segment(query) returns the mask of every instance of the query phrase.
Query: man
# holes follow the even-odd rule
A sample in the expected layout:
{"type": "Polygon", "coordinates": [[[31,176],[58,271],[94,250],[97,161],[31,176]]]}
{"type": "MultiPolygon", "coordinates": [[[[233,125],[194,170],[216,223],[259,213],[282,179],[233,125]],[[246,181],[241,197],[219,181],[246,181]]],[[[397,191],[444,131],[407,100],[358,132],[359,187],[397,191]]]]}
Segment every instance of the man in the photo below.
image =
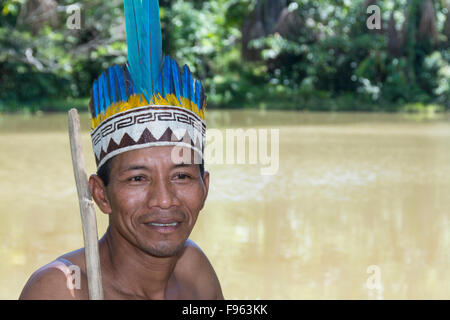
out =
{"type": "MultiPolygon", "coordinates": [[[[106,233],[99,243],[99,249],[105,299],[223,299],[219,282],[215,273],[207,258],[196,244],[190,240],[186,240],[194,225],[199,212],[202,208],[208,192],[209,178],[208,171],[201,177],[199,165],[176,165],[171,160],[173,146],[152,147],[125,152],[111,159],[110,165],[109,180],[106,186],[99,176],[93,175],[89,179],[91,193],[99,208],[109,216],[110,224],[106,233]]],[[[88,299],[88,295],[84,251],[80,250],[64,255],[59,260],[40,269],[32,276],[22,292],[21,299],[88,299]],[[78,265],[82,271],[80,290],[69,290],[65,274],[58,269],[62,263],[78,265]]]]}
{"type": "MultiPolygon", "coordinates": [[[[98,207],[109,216],[109,228],[98,244],[104,294],[105,299],[223,299],[220,284],[212,266],[200,248],[188,238],[207,197],[209,185],[209,173],[204,171],[203,158],[205,131],[204,111],[206,106],[206,99],[200,82],[193,79],[187,65],[180,70],[176,62],[168,57],[162,62],[161,37],[158,0],[124,0],[127,32],[128,64],[126,68],[112,66],[94,82],[90,107],[93,129],[91,133],[98,170],[89,180],[90,191],[98,207]]],[[[84,248],[64,255],[35,272],[31,277],[22,292],[20,299],[88,299],[88,292],[84,248]],[[81,278],[79,289],[72,284],[77,281],[72,273],[74,266],[79,267],[81,278]]]]}

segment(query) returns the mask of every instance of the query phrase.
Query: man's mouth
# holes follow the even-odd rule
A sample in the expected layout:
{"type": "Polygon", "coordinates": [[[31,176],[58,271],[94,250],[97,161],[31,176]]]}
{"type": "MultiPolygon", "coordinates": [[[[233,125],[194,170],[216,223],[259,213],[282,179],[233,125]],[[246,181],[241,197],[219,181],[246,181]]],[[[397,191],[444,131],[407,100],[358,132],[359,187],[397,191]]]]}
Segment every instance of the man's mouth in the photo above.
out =
{"type": "Polygon", "coordinates": [[[160,233],[170,233],[175,231],[176,230],[177,230],[181,223],[176,221],[172,221],[174,222],[153,222],[145,223],[146,226],[160,233]]]}
{"type": "Polygon", "coordinates": [[[172,223],[149,223],[150,225],[155,226],[166,227],[171,226],[175,226],[179,223],[178,222],[174,222],[172,223]]]}

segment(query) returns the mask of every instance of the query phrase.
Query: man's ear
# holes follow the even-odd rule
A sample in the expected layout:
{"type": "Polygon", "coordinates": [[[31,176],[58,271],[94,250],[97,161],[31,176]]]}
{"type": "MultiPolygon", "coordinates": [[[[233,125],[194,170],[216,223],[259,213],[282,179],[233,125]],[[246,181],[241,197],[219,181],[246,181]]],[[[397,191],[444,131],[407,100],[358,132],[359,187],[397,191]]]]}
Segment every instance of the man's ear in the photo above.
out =
{"type": "Polygon", "coordinates": [[[204,197],[203,197],[201,209],[203,209],[204,204],[207,198],[209,189],[209,172],[205,170],[204,173],[203,178],[203,182],[205,190],[204,197]]]}
{"type": "Polygon", "coordinates": [[[94,174],[92,174],[89,179],[89,186],[90,192],[95,202],[102,212],[106,214],[110,214],[112,211],[106,192],[106,188],[102,180],[98,175],[94,174]]]}

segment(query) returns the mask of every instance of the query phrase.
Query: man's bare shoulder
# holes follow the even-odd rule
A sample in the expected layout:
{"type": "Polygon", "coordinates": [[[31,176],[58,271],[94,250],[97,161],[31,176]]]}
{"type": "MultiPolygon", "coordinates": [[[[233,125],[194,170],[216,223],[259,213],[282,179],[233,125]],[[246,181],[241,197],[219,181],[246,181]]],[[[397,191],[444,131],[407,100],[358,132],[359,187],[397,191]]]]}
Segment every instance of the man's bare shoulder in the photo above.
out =
{"type": "Polygon", "coordinates": [[[223,296],[219,280],[212,266],[207,257],[198,245],[192,240],[188,239],[185,244],[185,248],[182,255],[178,261],[174,271],[175,275],[184,282],[189,284],[194,287],[199,299],[205,299],[209,300],[216,299],[223,299],[223,296]]]}
{"type": "MultiPolygon", "coordinates": [[[[19,299],[24,300],[68,300],[87,299],[84,290],[78,290],[76,287],[75,274],[73,266],[79,267],[60,257],[52,262],[42,267],[33,273],[27,282],[21,293],[19,299]]],[[[80,273],[81,278],[85,278],[83,272],[80,273]]],[[[77,280],[82,282],[82,279],[77,280]]]]}

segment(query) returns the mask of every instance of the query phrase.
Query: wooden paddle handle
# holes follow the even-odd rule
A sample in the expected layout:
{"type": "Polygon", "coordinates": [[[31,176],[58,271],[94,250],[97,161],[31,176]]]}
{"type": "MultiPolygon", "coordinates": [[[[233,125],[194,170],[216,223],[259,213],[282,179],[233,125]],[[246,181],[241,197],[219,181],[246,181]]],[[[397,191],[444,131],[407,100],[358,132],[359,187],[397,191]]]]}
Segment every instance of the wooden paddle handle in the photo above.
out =
{"type": "Polygon", "coordinates": [[[101,271],[100,261],[99,256],[97,224],[93,201],[89,190],[89,186],[85,166],[84,158],[82,153],[81,134],[79,117],[76,109],[69,110],[69,133],[72,159],[80,209],[85,249],[86,268],[88,281],[89,300],[103,300],[103,293],[101,271]]]}

